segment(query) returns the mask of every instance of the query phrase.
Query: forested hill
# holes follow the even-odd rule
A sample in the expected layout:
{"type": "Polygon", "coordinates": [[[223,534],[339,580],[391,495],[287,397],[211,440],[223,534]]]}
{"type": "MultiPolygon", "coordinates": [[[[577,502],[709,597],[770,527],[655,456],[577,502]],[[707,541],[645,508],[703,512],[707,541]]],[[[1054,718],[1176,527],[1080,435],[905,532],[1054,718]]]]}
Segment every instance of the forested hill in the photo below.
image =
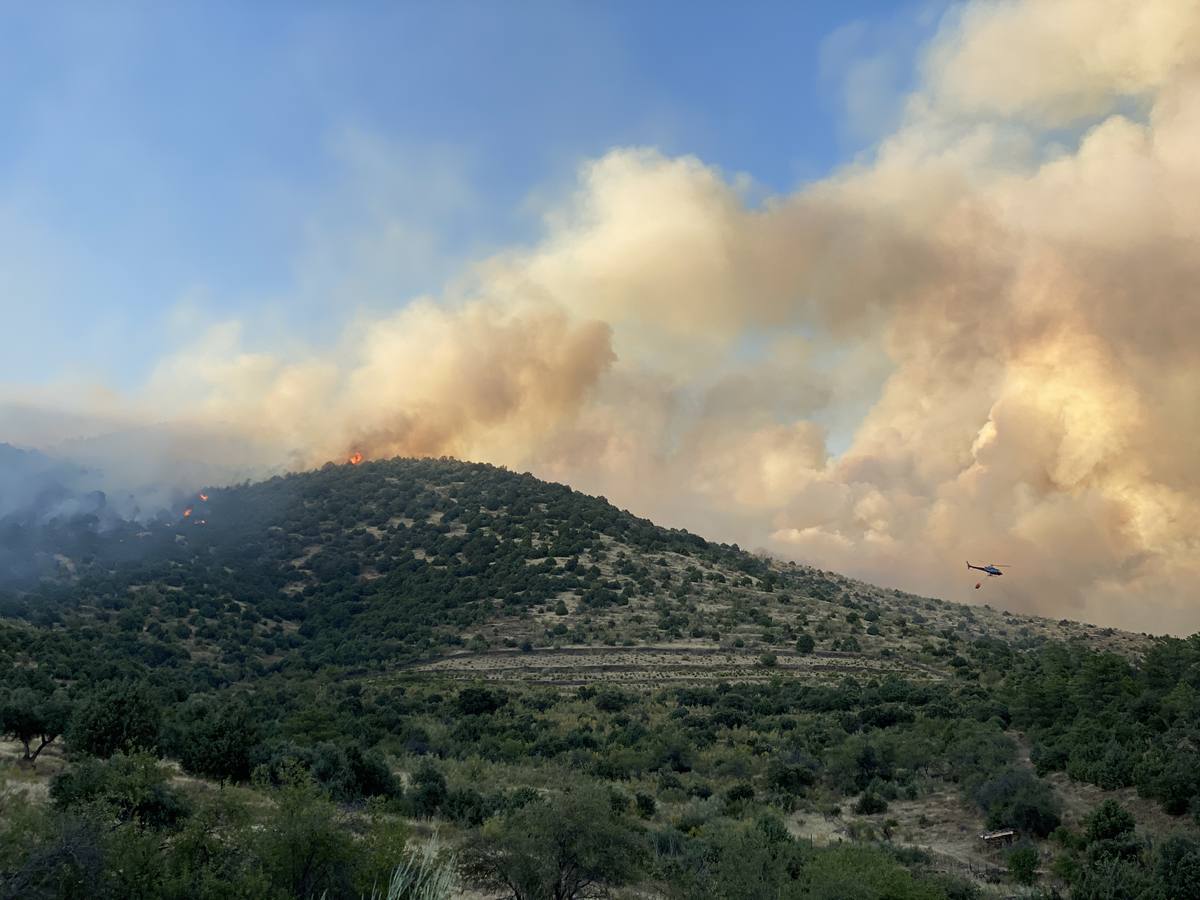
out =
{"type": "MultiPolygon", "coordinates": [[[[1159,639],[916,597],[658,527],[598,499],[502,469],[447,460],[395,460],[340,466],[240,486],[203,488],[156,522],[103,521],[84,508],[0,519],[0,550],[22,564],[5,570],[0,597],[0,738],[0,891],[0,896],[361,897],[401,860],[404,829],[437,821],[464,855],[463,877],[500,894],[512,871],[555,874],[557,862],[539,856],[562,833],[577,834],[599,885],[632,885],[654,898],[798,897],[931,898],[1002,896],[979,879],[1070,886],[1073,897],[1190,897],[1200,868],[1200,639],[1159,639]],[[331,852],[311,884],[291,866],[301,841],[331,852]],[[1022,839],[1011,853],[980,844],[982,829],[1016,828],[1022,839]],[[236,782],[244,797],[182,779],[159,756],[193,777],[236,782]],[[7,791],[4,778],[34,779],[30,791],[7,791]],[[29,889],[73,880],[77,893],[29,889]]],[[[555,897],[540,887],[520,896],[555,897]]]]}
{"type": "Polygon", "coordinates": [[[931,638],[1006,638],[1031,645],[1048,638],[1083,638],[1098,644],[1138,647],[1135,637],[1068,623],[1028,619],[886,591],[803,566],[779,564],[683,531],[663,529],[597,498],[496,467],[445,460],[393,460],[327,467],[229,488],[201,488],[173,513],[151,523],[101,522],[90,511],[34,523],[11,517],[0,525],[0,544],[7,558],[22,560],[5,572],[0,614],[41,625],[114,625],[136,654],[152,664],[199,656],[215,664],[376,666],[428,657],[473,641],[473,649],[557,643],[625,645],[693,641],[712,646],[791,648],[802,633],[811,633],[815,649],[854,653],[919,653],[931,638]]]}

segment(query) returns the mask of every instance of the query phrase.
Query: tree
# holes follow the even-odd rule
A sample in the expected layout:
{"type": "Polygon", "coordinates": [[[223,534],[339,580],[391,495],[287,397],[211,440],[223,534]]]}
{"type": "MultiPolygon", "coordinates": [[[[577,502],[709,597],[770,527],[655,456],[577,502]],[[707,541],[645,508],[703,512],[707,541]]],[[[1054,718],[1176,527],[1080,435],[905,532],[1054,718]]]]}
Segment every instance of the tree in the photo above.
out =
{"type": "Polygon", "coordinates": [[[494,713],[507,703],[507,698],[502,693],[478,687],[466,687],[459,692],[457,703],[459,710],[465,715],[486,715],[494,713]]]}
{"type": "Polygon", "coordinates": [[[465,870],[469,879],[482,887],[508,891],[513,900],[574,900],[602,896],[607,888],[627,883],[637,874],[645,849],[623,815],[614,810],[606,793],[594,788],[575,788],[551,799],[539,799],[501,817],[490,820],[465,850],[465,870]]]}
{"type": "Polygon", "coordinates": [[[1060,823],[1058,800],[1049,786],[1024,769],[1011,768],[979,785],[974,792],[975,800],[986,813],[989,827],[1010,827],[1042,837],[1049,835],[1060,823]]]}
{"type": "Polygon", "coordinates": [[[1136,860],[1142,851],[1142,844],[1134,834],[1135,821],[1132,815],[1117,802],[1111,799],[1105,801],[1092,812],[1087,819],[1085,836],[1087,843],[1087,854],[1089,859],[1094,861],[1107,857],[1115,857],[1136,860]]]}
{"type": "Polygon", "coordinates": [[[1200,900],[1200,845],[1194,839],[1183,834],[1172,834],[1163,841],[1156,854],[1155,873],[1166,895],[1176,900],[1200,900]]]}
{"type": "Polygon", "coordinates": [[[412,804],[414,814],[420,817],[432,817],[447,800],[448,790],[445,776],[429,762],[425,761],[412,775],[412,788],[408,795],[412,804]]]}
{"type": "Polygon", "coordinates": [[[14,689],[0,699],[0,733],[20,742],[24,747],[23,760],[32,764],[43,750],[60,735],[66,726],[69,716],[69,707],[62,692],[45,693],[27,687],[14,689]]]}
{"type": "Polygon", "coordinates": [[[221,780],[246,781],[251,777],[252,757],[263,737],[262,716],[249,708],[242,700],[224,702],[214,701],[196,704],[187,710],[174,730],[171,748],[185,770],[191,773],[221,780]]]}
{"type": "Polygon", "coordinates": [[[1017,883],[1025,885],[1033,884],[1036,880],[1039,859],[1037,850],[1033,846],[1027,845],[1012,850],[1008,855],[1007,863],[1010,874],[1017,883]]]}
{"type": "Polygon", "coordinates": [[[807,634],[801,634],[798,638],[795,645],[797,653],[804,654],[812,653],[815,648],[815,642],[812,636],[807,634]]]}
{"type": "Polygon", "coordinates": [[[106,759],[118,751],[157,750],[162,714],[157,701],[146,685],[135,682],[124,681],[111,683],[96,690],[73,711],[67,733],[67,742],[71,749],[106,759]]]}
{"type": "Polygon", "coordinates": [[[1132,833],[1136,824],[1132,815],[1115,800],[1107,799],[1088,816],[1086,827],[1086,835],[1089,843],[1122,838],[1132,833]]]}
{"type": "Polygon", "coordinates": [[[297,766],[286,774],[284,786],[276,793],[277,809],[257,838],[258,852],[272,883],[285,889],[290,897],[307,898],[351,896],[355,855],[354,841],[345,825],[343,817],[304,771],[297,766]]]}

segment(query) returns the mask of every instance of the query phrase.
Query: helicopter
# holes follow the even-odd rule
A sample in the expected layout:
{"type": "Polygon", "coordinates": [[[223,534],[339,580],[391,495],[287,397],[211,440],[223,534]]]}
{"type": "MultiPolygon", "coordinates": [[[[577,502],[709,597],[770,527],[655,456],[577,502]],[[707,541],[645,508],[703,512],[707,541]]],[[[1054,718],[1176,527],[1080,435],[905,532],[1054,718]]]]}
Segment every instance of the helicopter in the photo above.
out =
{"type": "Polygon", "coordinates": [[[986,573],[989,577],[1000,576],[1004,574],[1001,570],[1002,567],[1007,567],[1011,564],[992,564],[980,567],[972,565],[968,561],[966,564],[968,568],[978,570],[986,573]]]}

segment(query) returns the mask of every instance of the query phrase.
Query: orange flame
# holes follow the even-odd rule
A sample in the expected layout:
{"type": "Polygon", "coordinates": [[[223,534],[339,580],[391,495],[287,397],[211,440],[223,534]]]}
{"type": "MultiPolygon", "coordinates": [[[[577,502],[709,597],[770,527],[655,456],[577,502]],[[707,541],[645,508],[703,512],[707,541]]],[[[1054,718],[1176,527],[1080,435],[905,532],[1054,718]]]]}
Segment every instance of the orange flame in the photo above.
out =
{"type": "Polygon", "coordinates": [[[190,517],[192,515],[193,509],[190,505],[189,507],[185,508],[183,512],[183,517],[186,518],[190,517]]]}
{"type": "Polygon", "coordinates": [[[349,457],[348,461],[350,465],[358,465],[363,461],[363,457],[361,453],[356,451],[349,457]]]}
{"type": "Polygon", "coordinates": [[[205,493],[201,492],[198,496],[201,501],[208,501],[209,495],[205,493]]]}

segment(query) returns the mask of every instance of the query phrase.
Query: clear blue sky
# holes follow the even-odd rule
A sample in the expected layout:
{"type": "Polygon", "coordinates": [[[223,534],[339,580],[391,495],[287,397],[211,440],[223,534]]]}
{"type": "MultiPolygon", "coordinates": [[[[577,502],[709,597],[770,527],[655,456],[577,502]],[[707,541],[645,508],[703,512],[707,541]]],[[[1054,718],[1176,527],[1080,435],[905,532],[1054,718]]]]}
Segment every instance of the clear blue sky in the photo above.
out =
{"type": "Polygon", "coordinates": [[[80,373],[129,387],[178,336],[179,308],[200,308],[207,317],[252,316],[267,308],[318,336],[339,313],[319,300],[322,283],[356,261],[335,236],[368,233],[376,223],[403,220],[431,242],[397,265],[392,303],[436,287],[461,261],[537,235],[528,197],[566,182],[579,162],[621,145],[653,145],[670,154],[686,153],[784,191],[830,170],[870,141],[842,107],[843,78],[856,60],[876,58],[897,93],[910,79],[913,50],[937,23],[929,3],[840,0],[836,2],[499,2],[110,2],[43,5],[0,1],[0,328],[5,336],[0,383],[32,383],[80,373]]]}

